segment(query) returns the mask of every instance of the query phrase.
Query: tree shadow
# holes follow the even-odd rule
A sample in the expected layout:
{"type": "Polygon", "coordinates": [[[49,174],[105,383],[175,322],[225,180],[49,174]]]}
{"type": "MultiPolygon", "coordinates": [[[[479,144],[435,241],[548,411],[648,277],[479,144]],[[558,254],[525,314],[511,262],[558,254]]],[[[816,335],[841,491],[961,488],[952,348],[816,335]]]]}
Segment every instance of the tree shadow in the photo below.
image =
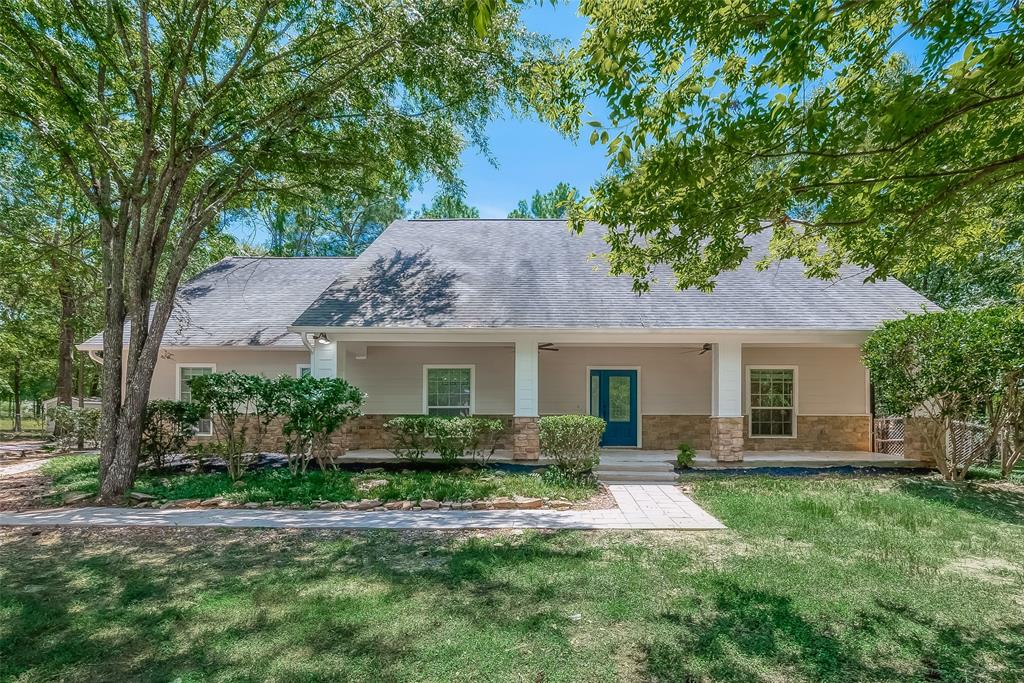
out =
{"type": "Polygon", "coordinates": [[[647,672],[651,680],[688,682],[713,680],[733,681],[807,680],[818,681],[975,680],[1001,670],[1007,677],[984,679],[1013,681],[1024,665],[1024,622],[1002,629],[945,624],[926,618],[904,606],[876,600],[872,609],[865,609],[837,624],[806,618],[790,597],[762,590],[746,588],[730,580],[713,581],[700,596],[695,611],[662,613],[661,620],[669,626],[643,647],[647,672]],[[904,654],[897,666],[887,665],[872,647],[858,647],[863,643],[889,643],[904,654]],[[907,670],[908,662],[918,670],[907,670]]]}
{"type": "Polygon", "coordinates": [[[901,480],[896,486],[895,490],[926,500],[1003,522],[1018,525],[1024,524],[1024,487],[1003,481],[979,482],[948,482],[935,478],[901,480]]]}
{"type": "Polygon", "coordinates": [[[458,297],[457,286],[462,276],[454,270],[439,266],[426,249],[409,253],[399,249],[387,257],[377,257],[354,282],[344,279],[335,285],[303,314],[298,323],[305,324],[304,319],[313,320],[315,324],[361,326],[418,325],[429,327],[443,325],[454,310],[458,297]]]}

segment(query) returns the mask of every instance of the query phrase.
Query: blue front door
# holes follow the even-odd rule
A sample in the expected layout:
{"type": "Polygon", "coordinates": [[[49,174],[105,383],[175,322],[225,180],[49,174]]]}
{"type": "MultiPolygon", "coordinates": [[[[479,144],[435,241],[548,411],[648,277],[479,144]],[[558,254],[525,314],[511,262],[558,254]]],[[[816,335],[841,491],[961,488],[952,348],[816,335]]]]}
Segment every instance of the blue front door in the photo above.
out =
{"type": "Polygon", "coordinates": [[[590,414],[605,419],[606,427],[601,443],[602,446],[637,446],[637,370],[604,370],[592,369],[590,373],[590,414]]]}

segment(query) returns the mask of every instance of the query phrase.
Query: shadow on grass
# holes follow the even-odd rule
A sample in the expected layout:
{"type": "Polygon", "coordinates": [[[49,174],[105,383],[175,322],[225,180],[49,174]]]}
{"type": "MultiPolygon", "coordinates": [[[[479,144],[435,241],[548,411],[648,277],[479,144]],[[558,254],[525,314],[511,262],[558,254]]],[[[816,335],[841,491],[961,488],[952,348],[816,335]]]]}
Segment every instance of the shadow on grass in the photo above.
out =
{"type": "Polygon", "coordinates": [[[158,533],[135,544],[90,543],[101,531],[63,536],[59,542],[44,542],[27,534],[6,544],[0,566],[0,680],[62,679],[83,681],[204,679],[209,672],[230,672],[230,680],[296,680],[315,679],[404,681],[436,652],[435,629],[456,623],[460,630],[520,640],[574,626],[542,581],[532,585],[510,580],[522,567],[535,564],[572,566],[597,560],[600,551],[572,543],[566,545],[536,536],[505,546],[473,539],[456,544],[439,535],[411,541],[393,532],[338,535],[267,534],[272,541],[262,545],[259,532],[225,532],[199,535],[158,533]]]}
{"type": "Polygon", "coordinates": [[[908,479],[898,483],[897,490],[928,501],[939,503],[967,512],[980,515],[1006,523],[1024,525],[1024,488],[1018,484],[1005,483],[998,480],[954,482],[948,482],[935,478],[927,479],[908,479]]]}
{"type": "Polygon", "coordinates": [[[939,623],[905,607],[876,601],[873,609],[863,610],[845,621],[809,620],[788,596],[743,587],[729,580],[714,581],[698,599],[696,610],[684,613],[666,612],[660,618],[670,626],[643,647],[648,677],[660,681],[759,681],[764,680],[853,681],[940,680],[1015,680],[1024,665],[1024,622],[1000,630],[939,623]],[[897,665],[879,656],[878,643],[885,643],[881,652],[902,652],[897,665]]]}

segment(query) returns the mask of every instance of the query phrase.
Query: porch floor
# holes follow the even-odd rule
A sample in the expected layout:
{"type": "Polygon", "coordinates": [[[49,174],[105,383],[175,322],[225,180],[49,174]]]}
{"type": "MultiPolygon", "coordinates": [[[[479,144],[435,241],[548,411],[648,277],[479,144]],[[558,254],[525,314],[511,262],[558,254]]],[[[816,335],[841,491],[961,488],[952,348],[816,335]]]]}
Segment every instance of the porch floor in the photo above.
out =
{"type": "MultiPolygon", "coordinates": [[[[848,467],[920,468],[928,466],[919,461],[906,459],[901,456],[859,451],[803,451],[745,452],[743,462],[720,462],[713,459],[708,451],[697,451],[693,469],[732,469],[768,467],[804,467],[811,468],[848,467]]],[[[604,469],[608,466],[675,463],[676,451],[621,448],[602,448],[601,453],[601,464],[604,469]]],[[[381,463],[398,462],[397,458],[392,452],[382,449],[362,449],[349,451],[338,459],[339,463],[381,463]]],[[[513,463],[527,465],[548,465],[552,460],[543,457],[536,461],[513,460],[511,451],[496,451],[489,462],[513,463]]],[[[423,459],[436,462],[440,458],[433,453],[427,453],[423,459]]]]}

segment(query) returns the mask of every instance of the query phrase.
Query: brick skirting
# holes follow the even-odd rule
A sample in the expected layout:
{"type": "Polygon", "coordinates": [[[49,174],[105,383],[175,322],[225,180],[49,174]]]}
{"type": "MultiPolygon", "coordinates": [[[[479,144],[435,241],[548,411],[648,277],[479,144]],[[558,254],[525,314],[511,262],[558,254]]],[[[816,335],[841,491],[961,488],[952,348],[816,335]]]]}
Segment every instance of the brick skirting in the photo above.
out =
{"type": "Polygon", "coordinates": [[[646,449],[663,450],[676,450],[681,443],[687,443],[697,450],[709,450],[711,446],[710,417],[702,415],[642,415],[642,447],[646,449]]]}
{"type": "Polygon", "coordinates": [[[749,424],[744,423],[744,449],[751,451],[871,451],[871,416],[797,416],[797,433],[795,438],[765,438],[749,437],[749,424]]]}

